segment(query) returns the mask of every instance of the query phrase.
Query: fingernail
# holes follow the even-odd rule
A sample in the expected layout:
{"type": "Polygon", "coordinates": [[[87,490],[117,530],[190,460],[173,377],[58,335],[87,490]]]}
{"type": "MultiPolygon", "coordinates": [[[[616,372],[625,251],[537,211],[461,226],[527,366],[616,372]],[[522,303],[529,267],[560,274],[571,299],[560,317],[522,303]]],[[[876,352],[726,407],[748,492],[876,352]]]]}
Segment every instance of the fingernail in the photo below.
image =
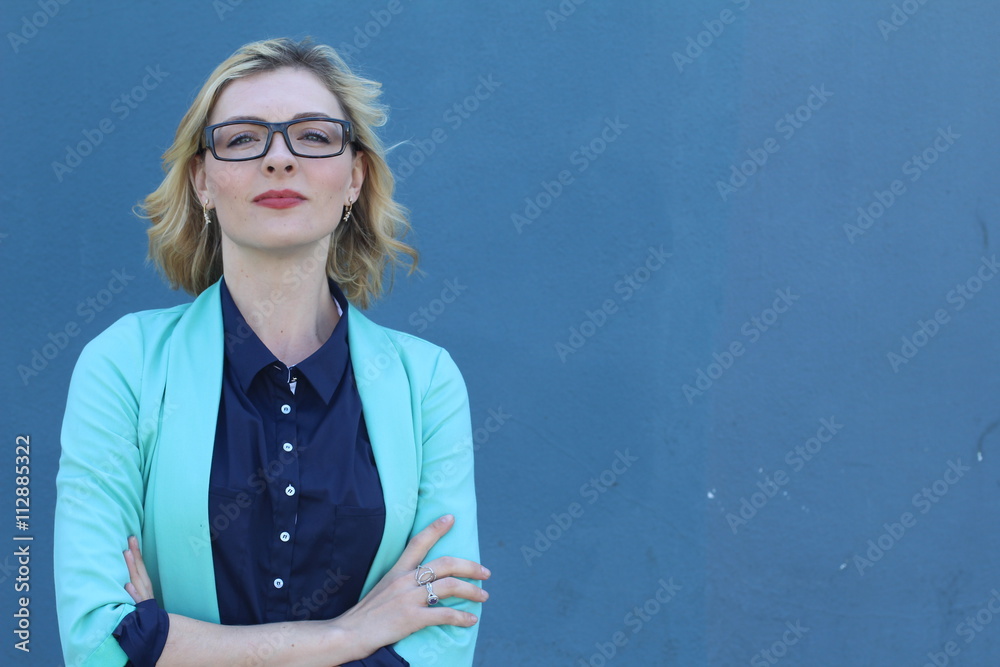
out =
{"type": "Polygon", "coordinates": [[[439,525],[444,525],[451,522],[454,518],[453,515],[448,514],[442,517],[438,520],[439,525]]]}
{"type": "Polygon", "coordinates": [[[483,592],[482,590],[482,597],[483,601],[485,601],[489,599],[489,593],[484,590],[483,592]]]}
{"type": "Polygon", "coordinates": [[[472,623],[477,623],[479,619],[475,615],[471,615],[471,619],[472,623]]]}
{"type": "Polygon", "coordinates": [[[491,576],[491,571],[487,568],[485,566],[481,566],[482,571],[483,575],[487,578],[491,576]]]}

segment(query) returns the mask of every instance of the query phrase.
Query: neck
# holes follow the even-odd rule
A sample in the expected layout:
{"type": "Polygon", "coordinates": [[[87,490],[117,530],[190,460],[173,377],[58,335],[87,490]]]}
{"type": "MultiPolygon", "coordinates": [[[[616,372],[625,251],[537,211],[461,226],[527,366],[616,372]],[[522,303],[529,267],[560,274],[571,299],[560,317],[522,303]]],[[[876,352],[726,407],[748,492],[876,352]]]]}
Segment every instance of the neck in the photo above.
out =
{"type": "Polygon", "coordinates": [[[288,366],[294,365],[309,357],[328,339],[340,319],[328,286],[326,271],[326,249],[330,246],[328,237],[305,251],[282,256],[240,248],[235,252],[223,252],[223,271],[226,283],[236,305],[255,334],[278,359],[288,366]]]}

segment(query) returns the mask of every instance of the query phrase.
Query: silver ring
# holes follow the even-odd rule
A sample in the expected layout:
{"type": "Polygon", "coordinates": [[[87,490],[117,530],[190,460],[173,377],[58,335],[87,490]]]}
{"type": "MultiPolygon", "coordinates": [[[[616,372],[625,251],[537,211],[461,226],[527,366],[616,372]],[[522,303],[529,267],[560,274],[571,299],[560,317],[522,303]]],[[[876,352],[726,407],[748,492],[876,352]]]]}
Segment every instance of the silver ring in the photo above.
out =
{"type": "Polygon", "coordinates": [[[432,568],[420,565],[416,568],[415,575],[416,584],[421,586],[426,585],[436,580],[436,576],[432,568]]]}
{"type": "Polygon", "coordinates": [[[439,601],[439,597],[433,592],[432,583],[428,582],[424,584],[428,592],[426,601],[428,606],[432,606],[436,605],[439,601]]]}

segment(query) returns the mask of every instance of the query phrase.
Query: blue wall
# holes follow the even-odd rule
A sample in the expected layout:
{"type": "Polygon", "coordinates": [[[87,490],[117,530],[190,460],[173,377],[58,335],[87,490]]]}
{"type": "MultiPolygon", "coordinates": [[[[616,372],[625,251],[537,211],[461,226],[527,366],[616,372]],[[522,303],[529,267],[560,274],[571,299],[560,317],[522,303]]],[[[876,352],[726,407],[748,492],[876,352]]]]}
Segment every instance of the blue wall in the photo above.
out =
{"type": "Polygon", "coordinates": [[[403,142],[390,160],[402,178],[398,196],[412,210],[425,276],[401,281],[373,317],[448,347],[468,378],[476,436],[483,560],[495,571],[477,653],[481,665],[926,664],[985,665],[1000,653],[998,533],[1000,458],[998,355],[998,82],[1000,6],[983,0],[846,2],[727,0],[695,3],[564,1],[489,4],[376,0],[360,3],[11,1],[3,6],[3,137],[0,252],[4,304],[0,432],[6,444],[0,495],[13,505],[15,436],[31,435],[30,530],[31,542],[31,654],[14,650],[14,541],[0,551],[0,612],[4,663],[59,665],[49,557],[59,424],[68,379],[81,345],[126,312],[184,302],[145,264],[145,227],[129,209],[159,182],[158,157],[207,73],[240,44],[267,36],[308,35],[345,49],[365,73],[382,82],[393,113],[385,139],[403,142]]]}

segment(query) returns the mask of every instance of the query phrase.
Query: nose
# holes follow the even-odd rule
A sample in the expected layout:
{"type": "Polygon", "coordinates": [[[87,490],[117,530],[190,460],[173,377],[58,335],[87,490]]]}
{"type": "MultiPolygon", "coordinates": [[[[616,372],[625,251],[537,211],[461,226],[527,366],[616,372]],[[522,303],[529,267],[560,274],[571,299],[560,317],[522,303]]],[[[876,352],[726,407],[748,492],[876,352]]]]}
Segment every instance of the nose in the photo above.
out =
{"type": "Polygon", "coordinates": [[[296,156],[291,153],[288,141],[285,133],[276,131],[272,137],[271,143],[263,157],[263,166],[269,172],[281,171],[290,172],[293,170],[296,164],[296,156]]]}

